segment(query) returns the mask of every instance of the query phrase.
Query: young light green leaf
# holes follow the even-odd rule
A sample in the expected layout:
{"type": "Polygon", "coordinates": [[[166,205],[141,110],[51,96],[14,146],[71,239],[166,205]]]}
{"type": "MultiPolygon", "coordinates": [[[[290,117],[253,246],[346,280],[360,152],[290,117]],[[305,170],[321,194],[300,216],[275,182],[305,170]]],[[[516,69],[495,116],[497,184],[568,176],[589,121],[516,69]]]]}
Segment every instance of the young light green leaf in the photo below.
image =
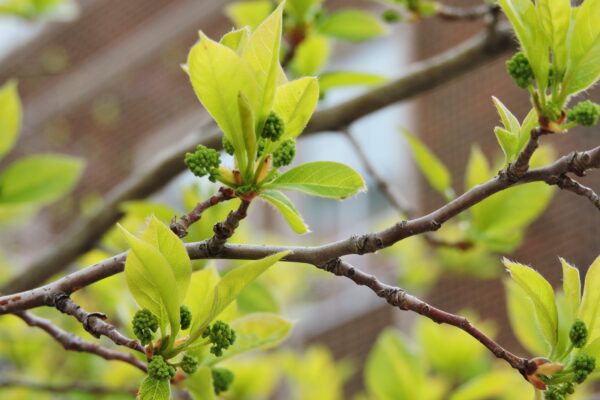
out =
{"type": "Polygon", "coordinates": [[[382,35],[387,31],[379,19],[363,11],[355,9],[345,9],[333,13],[326,20],[320,28],[321,33],[337,38],[352,41],[361,41],[375,38],[382,35]]]}
{"type": "Polygon", "coordinates": [[[210,292],[208,296],[210,307],[205,307],[199,311],[198,321],[191,329],[191,339],[194,340],[198,338],[206,326],[230,304],[234,301],[244,288],[270,267],[287,255],[290,252],[281,252],[262,259],[245,264],[234,269],[227,273],[210,292]]]}
{"type": "Polygon", "coordinates": [[[534,72],[539,89],[544,90],[547,86],[549,67],[549,42],[544,34],[540,23],[538,19],[534,4],[531,0],[497,0],[499,4],[511,23],[524,52],[534,72]]]}
{"type": "Polygon", "coordinates": [[[313,16],[314,12],[318,7],[325,0],[288,0],[286,6],[286,11],[290,13],[294,18],[296,23],[300,23],[304,22],[309,19],[313,16]]]}
{"type": "Polygon", "coordinates": [[[494,130],[497,140],[505,156],[505,165],[507,165],[514,160],[517,155],[518,137],[514,134],[503,128],[499,127],[495,127],[494,130]]]}
{"type": "Polygon", "coordinates": [[[303,164],[290,170],[279,176],[272,182],[263,187],[268,190],[293,190],[302,192],[310,195],[329,198],[342,199],[353,195],[360,191],[365,190],[365,184],[361,176],[353,169],[341,163],[324,161],[303,164]]]}
{"type": "Polygon", "coordinates": [[[303,220],[299,212],[289,198],[287,198],[282,192],[271,190],[266,190],[260,192],[260,197],[264,200],[276,207],[283,216],[295,233],[302,234],[309,232],[308,227],[303,220]]]}
{"type": "Polygon", "coordinates": [[[444,195],[446,195],[451,189],[451,175],[446,167],[418,138],[405,130],[401,130],[411,149],[416,162],[421,172],[433,188],[444,195]]]}
{"type": "Polygon", "coordinates": [[[276,314],[268,313],[253,313],[236,320],[230,324],[231,328],[236,332],[236,340],[232,346],[224,352],[222,356],[217,358],[210,354],[202,363],[209,366],[228,358],[257,349],[267,349],[275,346],[282,342],[288,336],[292,326],[291,322],[276,314]]]}
{"type": "Polygon", "coordinates": [[[330,47],[328,39],[321,35],[315,34],[304,40],[298,47],[290,65],[292,70],[296,76],[305,76],[317,74],[327,63],[330,53],[330,47]]]}
{"type": "Polygon", "coordinates": [[[526,395],[533,391],[532,386],[520,376],[509,371],[492,371],[480,375],[459,386],[450,396],[448,400],[475,400],[498,399],[504,400],[522,398],[530,398],[526,395]]]}
{"type": "Polygon", "coordinates": [[[597,22],[600,14],[600,2],[596,1],[584,1],[583,4],[574,10],[574,20],[569,39],[568,52],[568,64],[567,71],[563,80],[563,85],[561,93],[565,98],[569,95],[575,94],[586,89],[594,83],[600,75],[600,30],[600,26],[597,22]]]}
{"type": "Polygon", "coordinates": [[[246,97],[240,92],[238,96],[238,105],[242,127],[244,146],[246,153],[246,160],[243,164],[249,167],[244,170],[240,165],[240,168],[243,172],[252,173],[257,151],[257,142],[255,128],[255,115],[246,97]]]}
{"type": "Polygon", "coordinates": [[[562,264],[563,282],[563,290],[568,306],[569,311],[574,319],[577,314],[581,301],[581,284],[579,270],[575,267],[571,265],[564,259],[560,258],[561,266],[562,264]]]}
{"type": "Polygon", "coordinates": [[[236,30],[233,30],[227,33],[221,38],[220,43],[234,50],[237,54],[241,54],[246,45],[251,33],[248,27],[244,27],[236,30]]]}
{"type": "Polygon", "coordinates": [[[0,159],[2,159],[14,146],[18,138],[20,130],[22,117],[22,108],[20,99],[18,94],[16,81],[9,81],[0,87],[0,159]]]}
{"type": "Polygon", "coordinates": [[[585,279],[583,295],[581,305],[579,309],[578,317],[586,324],[589,333],[588,338],[588,343],[600,336],[600,322],[598,317],[600,316],[600,290],[597,288],[600,287],[600,257],[597,257],[587,271],[585,279]]]}
{"type": "Polygon", "coordinates": [[[519,131],[518,144],[516,148],[516,154],[520,154],[524,149],[529,141],[531,135],[531,131],[539,125],[539,119],[536,110],[532,108],[523,121],[523,122],[519,131]]]}
{"type": "Polygon", "coordinates": [[[189,291],[184,302],[188,307],[192,315],[192,321],[190,331],[194,331],[197,326],[204,321],[200,321],[202,315],[207,315],[210,311],[213,299],[210,296],[213,289],[218,283],[221,278],[213,266],[208,266],[203,269],[192,274],[189,291]]]}
{"type": "Polygon", "coordinates": [[[200,367],[196,372],[185,379],[185,386],[191,394],[194,400],[216,400],[216,396],[214,392],[211,369],[207,367],[200,367]]]}
{"type": "Polygon", "coordinates": [[[557,70],[557,76],[562,76],[565,70],[567,63],[567,36],[569,32],[571,19],[571,4],[570,0],[536,0],[536,10],[540,24],[547,39],[550,44],[552,51],[553,63],[557,70]]]}
{"type": "Polygon", "coordinates": [[[252,34],[243,52],[242,56],[252,68],[258,86],[259,92],[257,106],[254,110],[257,127],[257,132],[261,132],[265,122],[272,108],[275,95],[276,86],[279,75],[280,66],[279,62],[282,27],[282,12],[285,3],[281,3],[277,8],[269,17],[264,20],[252,34]]]}
{"type": "Polygon", "coordinates": [[[558,326],[558,313],[553,289],[549,282],[540,274],[532,268],[509,260],[505,258],[503,263],[509,272],[513,280],[524,290],[535,306],[535,316],[539,323],[540,328],[545,338],[552,347],[556,345],[558,338],[557,334],[558,326]]]}
{"type": "Polygon", "coordinates": [[[505,129],[515,135],[518,135],[520,128],[520,124],[518,120],[512,113],[499,99],[492,95],[492,99],[494,104],[503,123],[505,129]]]}
{"type": "Polygon", "coordinates": [[[158,317],[161,325],[164,326],[167,318],[171,326],[171,337],[175,337],[180,328],[180,306],[177,294],[177,283],[172,269],[164,255],[153,245],[133,235],[120,225],[118,225],[131,249],[127,257],[125,268],[125,277],[130,291],[134,298],[141,308],[146,308],[158,317]]]}
{"type": "Polygon", "coordinates": [[[273,8],[272,2],[267,0],[257,0],[255,1],[246,1],[234,2],[225,7],[225,13],[234,23],[238,27],[243,27],[248,26],[253,30],[257,28],[263,20],[265,20],[271,12],[273,8]]]}
{"type": "Polygon", "coordinates": [[[66,194],[74,187],[80,176],[84,163],[79,159],[69,156],[50,154],[39,154],[19,159],[11,164],[0,175],[0,204],[29,205],[45,205],[55,201],[66,194]]]}
{"type": "Polygon", "coordinates": [[[157,380],[149,376],[148,376],[142,381],[137,398],[140,400],[170,400],[170,382],[167,380],[157,380]]]}
{"type": "Polygon", "coordinates": [[[385,82],[387,78],[381,75],[347,71],[335,71],[331,72],[325,72],[319,76],[319,85],[322,91],[325,92],[329,90],[342,87],[361,86],[375,86],[385,82]]]}
{"type": "Polygon", "coordinates": [[[465,183],[465,189],[467,190],[488,180],[491,176],[490,167],[487,159],[481,150],[477,145],[472,146],[470,155],[466,170],[465,183]]]}
{"type": "Polygon", "coordinates": [[[147,229],[143,233],[140,238],[155,247],[165,258],[173,272],[174,277],[177,284],[177,293],[180,304],[184,301],[189,287],[192,270],[191,266],[191,262],[186,249],[181,239],[176,235],[163,223],[153,215],[150,219],[147,229]]]}
{"type": "Polygon", "coordinates": [[[312,77],[304,77],[282,85],[277,88],[273,106],[273,111],[278,114],[285,124],[285,131],[281,140],[293,139],[302,133],[314,111],[318,102],[319,96],[319,87],[317,79],[312,77]]]}
{"type": "Polygon", "coordinates": [[[227,138],[234,146],[236,153],[236,158],[242,158],[244,153],[244,144],[237,98],[241,91],[255,110],[258,103],[258,88],[256,80],[250,66],[237,53],[228,47],[213,41],[200,32],[200,41],[193,46],[188,56],[187,66],[192,85],[196,94],[203,105],[219,126],[227,138]]]}

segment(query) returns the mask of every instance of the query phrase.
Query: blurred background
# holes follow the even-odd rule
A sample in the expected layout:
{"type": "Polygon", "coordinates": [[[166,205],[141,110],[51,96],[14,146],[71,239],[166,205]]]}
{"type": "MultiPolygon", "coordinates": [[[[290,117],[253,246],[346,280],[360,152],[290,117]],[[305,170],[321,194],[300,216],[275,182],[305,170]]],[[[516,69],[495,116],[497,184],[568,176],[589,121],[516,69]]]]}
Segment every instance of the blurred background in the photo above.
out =
{"type": "MultiPolygon", "coordinates": [[[[44,209],[33,222],[7,226],[0,234],[5,259],[0,277],[7,279],[46,249],[79,217],[101,205],[107,193],[132,173],[144,170],[147,161],[209,120],[179,65],[184,64],[190,47],[196,42],[199,29],[216,38],[231,29],[232,23],[223,12],[228,0],[82,0],[53,20],[29,20],[7,16],[0,16],[0,83],[15,77],[24,106],[23,127],[18,145],[0,167],[26,154],[52,152],[74,155],[87,161],[83,176],[70,196],[44,209]]],[[[555,194],[544,213],[537,214],[520,242],[508,250],[466,255],[455,249],[429,249],[420,241],[375,255],[350,257],[352,262],[380,276],[386,282],[408,288],[432,304],[453,312],[465,310],[481,319],[494,320],[497,341],[517,353],[526,353],[509,328],[502,279],[505,274],[500,262],[502,255],[534,266],[555,285],[561,284],[559,255],[577,265],[583,273],[600,251],[600,227],[592,205],[567,192],[555,194]]],[[[490,96],[499,97],[521,120],[530,109],[526,92],[517,89],[504,70],[508,53],[465,75],[422,95],[367,116],[350,127],[351,132],[380,175],[388,181],[395,193],[421,214],[432,211],[446,202],[421,176],[400,129],[413,131],[452,172],[453,187],[456,193],[464,191],[466,164],[473,146],[479,147],[494,166],[502,157],[492,129],[499,121],[490,96]]],[[[262,283],[275,285],[274,293],[257,297],[283,299],[277,308],[285,317],[296,320],[291,337],[282,346],[298,352],[296,362],[322,346],[343,378],[344,399],[364,390],[363,365],[378,335],[390,325],[410,335],[414,330],[415,317],[388,306],[368,290],[304,266],[282,265],[262,283]]],[[[297,161],[335,160],[350,164],[364,176],[370,191],[343,202],[293,196],[313,233],[296,237],[277,213],[263,204],[254,204],[251,216],[235,239],[258,243],[317,244],[367,232],[394,223],[400,216],[380,191],[346,136],[338,132],[325,132],[299,140],[297,161]]],[[[356,44],[332,40],[330,60],[320,73],[340,69],[372,73],[389,79],[401,75],[412,62],[426,59],[459,43],[482,30],[482,21],[449,23],[432,17],[419,22],[388,25],[386,35],[356,44]]],[[[156,208],[158,204],[182,212],[185,193],[194,190],[204,196],[214,189],[200,182],[188,172],[167,184],[148,201],[156,208]]],[[[594,146],[592,132],[578,131],[551,139],[556,156],[594,146]]],[[[386,7],[372,1],[328,0],[324,6],[330,13],[341,7],[357,7],[379,16],[386,7]]],[[[326,108],[365,92],[365,86],[328,90],[318,108],[326,108]]],[[[535,191],[520,197],[515,207],[526,210],[536,204],[535,191]]],[[[109,254],[117,249],[106,240],[98,245],[98,254],[109,254]]],[[[271,398],[288,398],[284,389],[274,383],[271,398]]],[[[600,179],[597,174],[581,182],[598,188],[600,179]]],[[[476,5],[476,1],[447,1],[458,6],[476,5]]],[[[59,348],[39,333],[30,332],[48,345],[59,348]]],[[[127,210],[140,213],[140,205],[130,204],[127,210]]],[[[589,97],[600,101],[600,91],[594,90],[589,97]]],[[[110,279],[117,288],[123,285],[118,277],[110,279]]],[[[451,239],[455,236],[450,227],[444,235],[451,239]]],[[[6,360],[6,372],[16,367],[6,360]]],[[[261,308],[248,299],[249,308],[261,308]]],[[[27,395],[8,392],[10,398],[27,395]]],[[[79,266],[95,259],[89,255],[79,266]]]]}

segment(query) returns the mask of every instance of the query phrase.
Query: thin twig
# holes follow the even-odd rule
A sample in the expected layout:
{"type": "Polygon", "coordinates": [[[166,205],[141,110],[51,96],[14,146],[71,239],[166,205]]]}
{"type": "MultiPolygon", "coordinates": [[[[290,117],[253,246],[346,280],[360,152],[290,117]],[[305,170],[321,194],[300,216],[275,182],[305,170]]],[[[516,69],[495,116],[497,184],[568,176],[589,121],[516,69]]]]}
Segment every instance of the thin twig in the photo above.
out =
{"type": "Polygon", "coordinates": [[[216,194],[197,204],[195,208],[188,213],[184,215],[178,220],[173,219],[171,223],[170,228],[175,234],[181,238],[187,236],[188,228],[194,223],[201,219],[203,212],[215,205],[235,198],[235,193],[233,189],[224,187],[221,187],[216,194]]]}
{"type": "Polygon", "coordinates": [[[240,222],[242,220],[247,217],[247,212],[251,202],[248,200],[242,200],[239,206],[236,210],[230,212],[224,221],[217,223],[213,228],[214,236],[206,241],[206,251],[210,254],[214,256],[220,253],[228,239],[232,237],[240,222]]]}
{"type": "Polygon", "coordinates": [[[40,328],[46,332],[58,342],[62,345],[64,349],[70,351],[85,352],[97,355],[107,360],[118,360],[129,364],[145,372],[147,371],[146,365],[131,354],[127,353],[123,353],[103,347],[95,343],[89,342],[71,333],[65,331],[54,325],[51,321],[26,312],[14,313],[30,326],[40,328]]]}
{"type": "Polygon", "coordinates": [[[499,6],[495,5],[492,6],[484,4],[467,8],[461,8],[454,6],[437,3],[437,9],[436,16],[447,21],[477,21],[482,19],[493,12],[493,8],[499,6]]]}
{"type": "Polygon", "coordinates": [[[90,394],[97,396],[122,395],[128,395],[134,397],[137,392],[137,388],[132,388],[128,389],[124,388],[115,388],[80,382],[62,383],[45,383],[33,381],[25,378],[9,377],[2,377],[0,380],[0,388],[22,388],[34,391],[37,391],[53,393],[69,393],[76,392],[90,394]]]}
{"type": "MultiPolygon", "coordinates": [[[[199,143],[214,148],[221,148],[221,133],[213,123],[199,129],[167,149],[146,165],[144,169],[131,176],[107,195],[106,200],[100,208],[79,220],[56,242],[28,265],[21,269],[23,271],[6,284],[0,291],[4,293],[12,293],[35,287],[70,265],[79,255],[92,248],[107,230],[123,215],[120,204],[129,200],[144,198],[160,188],[184,169],[183,156],[199,143]]],[[[304,132],[304,136],[326,131],[336,130],[380,109],[423,93],[465,74],[497,57],[505,51],[516,47],[510,28],[503,26],[491,32],[484,32],[467,41],[432,58],[412,64],[404,75],[355,98],[333,107],[316,112],[304,132]]]]}
{"type": "MultiPolygon", "coordinates": [[[[570,191],[580,196],[582,196],[590,200],[593,205],[600,210],[600,196],[592,189],[565,175],[560,175],[556,181],[555,185],[564,190],[570,191]]],[[[551,182],[548,183],[552,184],[551,182]]]]}

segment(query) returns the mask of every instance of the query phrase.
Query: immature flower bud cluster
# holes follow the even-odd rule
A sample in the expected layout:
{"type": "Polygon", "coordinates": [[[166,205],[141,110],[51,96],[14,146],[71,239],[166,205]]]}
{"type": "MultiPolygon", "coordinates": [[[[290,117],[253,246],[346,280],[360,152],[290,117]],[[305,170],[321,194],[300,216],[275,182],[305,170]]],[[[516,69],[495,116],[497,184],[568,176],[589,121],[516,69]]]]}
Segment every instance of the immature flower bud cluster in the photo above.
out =
{"type": "Polygon", "coordinates": [[[213,386],[215,394],[219,395],[220,393],[228,390],[233,381],[235,377],[232,371],[224,368],[212,368],[211,372],[213,380],[213,386]]]}
{"type": "Polygon", "coordinates": [[[574,394],[575,389],[574,388],[574,384],[570,382],[560,384],[549,387],[544,393],[545,400],[565,400],[568,394],[574,394]]]}
{"type": "Polygon", "coordinates": [[[525,55],[521,52],[517,52],[512,58],[506,62],[507,70],[509,74],[515,81],[517,85],[521,88],[527,88],[532,81],[534,77],[533,71],[529,62],[525,55]]]}
{"type": "Polygon", "coordinates": [[[233,145],[224,135],[222,139],[222,144],[223,148],[227,154],[232,155],[234,154],[235,150],[233,145]]]}
{"type": "Polygon", "coordinates": [[[588,100],[577,103],[572,109],[567,112],[567,117],[569,121],[574,122],[582,126],[593,126],[597,124],[600,117],[600,105],[588,100]]]}
{"type": "Polygon", "coordinates": [[[137,311],[133,318],[132,323],[134,335],[139,339],[142,345],[146,345],[150,343],[153,339],[154,334],[158,328],[158,320],[156,316],[146,309],[141,310],[137,311]]]}
{"type": "Polygon", "coordinates": [[[217,321],[211,326],[207,327],[204,331],[202,335],[203,338],[208,338],[212,344],[210,351],[213,354],[218,357],[222,356],[223,350],[228,348],[230,346],[235,342],[236,336],[235,331],[227,324],[222,321],[217,321]]]}
{"type": "Polygon", "coordinates": [[[572,343],[575,348],[582,348],[586,344],[588,336],[588,331],[586,326],[584,322],[580,320],[576,320],[573,324],[570,330],[569,335],[570,339],[572,343]]]}
{"type": "Polygon", "coordinates": [[[206,175],[210,175],[210,179],[214,181],[214,176],[218,174],[218,170],[221,161],[219,152],[202,145],[198,145],[194,153],[187,153],[185,156],[184,161],[186,165],[193,174],[199,177],[202,177],[206,175]]]}
{"type": "Polygon", "coordinates": [[[172,379],[175,375],[176,371],[175,367],[167,363],[162,356],[155,355],[151,360],[148,365],[148,375],[153,378],[157,380],[168,380],[172,379]]]}
{"type": "Polygon", "coordinates": [[[268,139],[274,142],[280,139],[284,132],[285,126],[283,121],[275,112],[271,112],[268,116],[261,134],[262,138],[268,139]]]}
{"type": "Polygon", "coordinates": [[[292,162],[296,152],[295,140],[289,139],[283,142],[275,151],[273,154],[273,166],[276,168],[289,165],[292,162]]]}
{"type": "Polygon", "coordinates": [[[574,379],[576,383],[582,383],[585,381],[589,374],[593,372],[595,368],[595,358],[584,353],[580,353],[574,359],[572,367],[575,375],[574,379]]]}
{"type": "Polygon", "coordinates": [[[180,321],[181,329],[184,330],[189,328],[191,323],[192,317],[191,312],[187,306],[183,305],[180,308],[180,321]]]}
{"type": "Polygon", "coordinates": [[[186,353],[183,357],[182,361],[180,362],[180,366],[183,371],[187,374],[192,374],[196,372],[198,368],[199,364],[199,361],[197,357],[191,355],[186,353]]]}

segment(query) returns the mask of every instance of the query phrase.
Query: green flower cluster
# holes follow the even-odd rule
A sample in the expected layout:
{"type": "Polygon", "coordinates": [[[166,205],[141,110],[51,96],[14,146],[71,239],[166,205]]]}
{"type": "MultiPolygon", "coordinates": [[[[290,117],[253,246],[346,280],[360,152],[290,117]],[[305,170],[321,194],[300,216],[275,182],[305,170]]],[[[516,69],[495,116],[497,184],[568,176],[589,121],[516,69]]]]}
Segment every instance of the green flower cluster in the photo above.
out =
{"type": "Polygon", "coordinates": [[[224,368],[213,368],[211,371],[213,382],[213,386],[215,394],[219,395],[221,393],[227,391],[234,380],[235,377],[232,371],[224,368]]]}
{"type": "Polygon", "coordinates": [[[597,124],[600,117],[600,105],[588,100],[577,103],[572,109],[567,112],[567,117],[569,121],[574,122],[582,126],[593,126],[597,124]]]}
{"type": "Polygon", "coordinates": [[[223,148],[227,154],[232,155],[234,155],[235,149],[232,143],[224,136],[223,136],[222,140],[222,144],[223,148]]]}
{"type": "Polygon", "coordinates": [[[296,148],[295,141],[291,139],[287,139],[273,152],[273,166],[277,168],[288,165],[292,162],[296,152],[296,148]]]}
{"type": "Polygon", "coordinates": [[[180,310],[180,321],[181,329],[184,330],[189,328],[191,324],[192,319],[192,315],[191,312],[187,306],[183,305],[181,305],[180,310]]]}
{"type": "Polygon", "coordinates": [[[585,381],[589,374],[593,372],[595,368],[595,358],[584,353],[579,353],[575,358],[573,362],[572,367],[574,374],[576,383],[582,383],[585,381]]]}
{"type": "Polygon", "coordinates": [[[187,374],[192,374],[196,372],[198,368],[199,364],[199,361],[197,357],[191,355],[186,353],[187,354],[184,354],[183,358],[179,365],[182,370],[187,374]]]}
{"type": "Polygon", "coordinates": [[[549,389],[545,391],[544,396],[546,400],[564,400],[568,394],[573,394],[575,390],[574,388],[574,384],[570,382],[552,386],[549,389]]]}
{"type": "Polygon", "coordinates": [[[154,335],[158,328],[158,320],[156,316],[147,309],[143,309],[136,312],[133,318],[132,323],[133,330],[134,334],[140,341],[142,345],[146,345],[150,343],[153,339],[154,335]]]}
{"type": "Polygon", "coordinates": [[[148,375],[154,379],[159,380],[168,380],[172,379],[175,375],[176,371],[175,367],[167,363],[162,356],[155,355],[151,360],[148,365],[148,375]]]}
{"type": "Polygon", "coordinates": [[[280,139],[283,134],[285,130],[285,125],[283,120],[274,112],[270,112],[265,122],[263,129],[261,133],[261,137],[275,142],[280,139]]]}
{"type": "Polygon", "coordinates": [[[529,62],[525,55],[521,52],[517,52],[511,59],[506,62],[507,70],[509,74],[514,80],[519,88],[527,88],[532,81],[534,77],[533,71],[529,62]]]}
{"type": "Polygon", "coordinates": [[[588,336],[588,331],[586,326],[584,322],[580,320],[576,320],[573,324],[570,330],[569,335],[570,339],[572,343],[575,348],[582,348],[586,344],[588,336]]]}
{"type": "Polygon", "coordinates": [[[209,338],[210,342],[212,345],[210,349],[211,353],[218,357],[222,356],[223,350],[228,348],[234,343],[236,339],[236,335],[234,330],[227,324],[222,321],[217,321],[211,326],[207,327],[204,331],[202,335],[203,338],[209,338]]]}
{"type": "Polygon", "coordinates": [[[189,170],[196,176],[201,177],[208,175],[210,180],[214,182],[215,178],[218,174],[218,169],[221,162],[219,152],[213,149],[208,148],[203,145],[198,145],[194,153],[187,153],[185,156],[184,161],[189,170]]]}

